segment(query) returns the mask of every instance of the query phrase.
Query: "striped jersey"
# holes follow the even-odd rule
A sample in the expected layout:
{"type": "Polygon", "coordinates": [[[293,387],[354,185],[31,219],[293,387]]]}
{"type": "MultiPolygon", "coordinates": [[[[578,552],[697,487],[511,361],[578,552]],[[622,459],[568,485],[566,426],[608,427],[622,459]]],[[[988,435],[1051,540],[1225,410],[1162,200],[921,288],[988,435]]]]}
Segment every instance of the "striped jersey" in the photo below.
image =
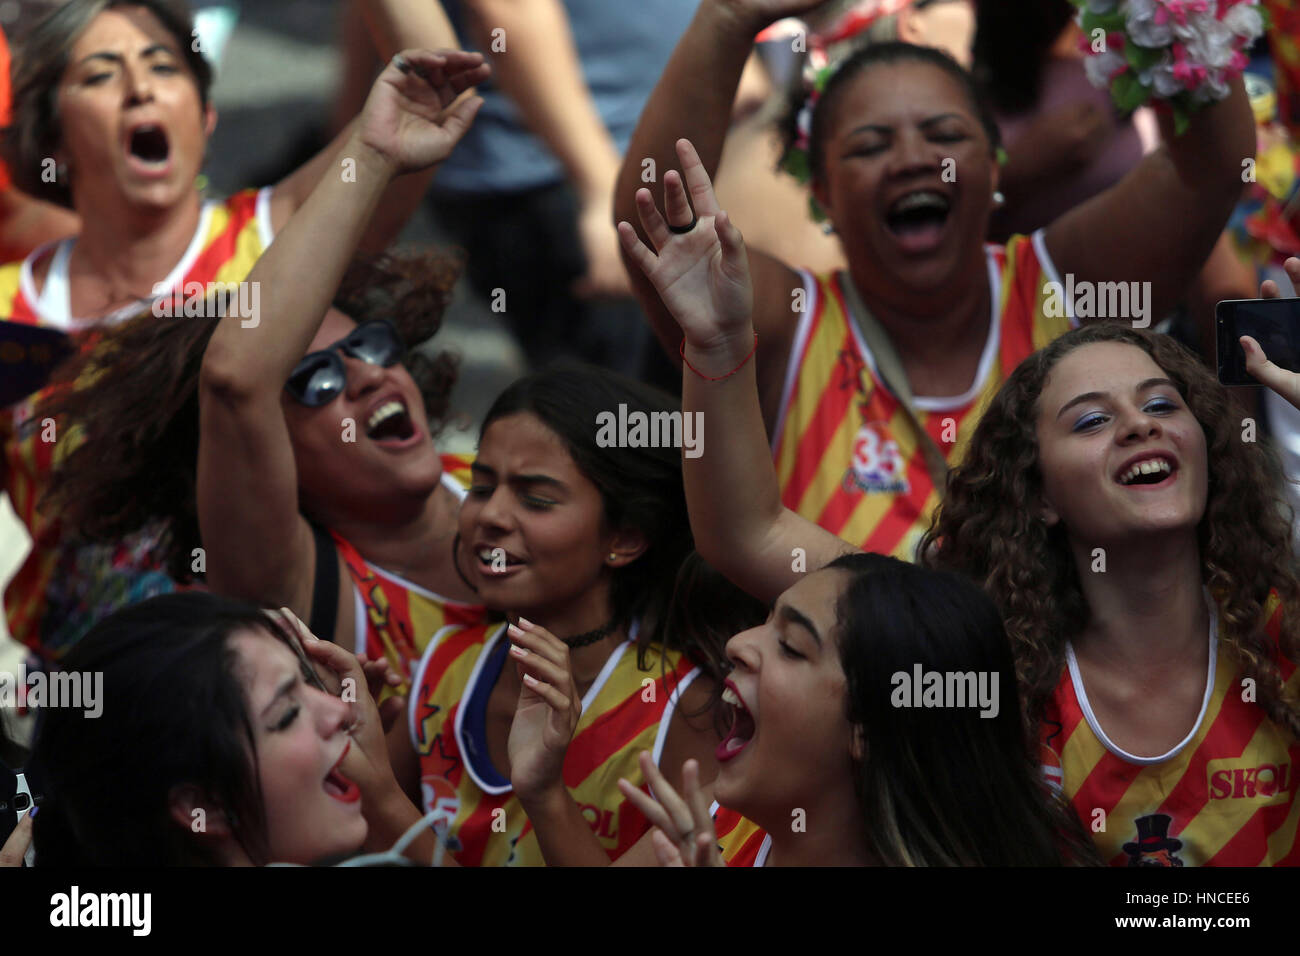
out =
{"type": "MultiPolygon", "coordinates": [[[[100,616],[144,595],[171,589],[149,542],[143,539],[123,545],[70,549],[63,545],[57,517],[37,512],[38,501],[56,461],[69,454],[77,442],[74,431],[61,436],[63,425],[51,422],[47,428],[31,416],[43,392],[0,412],[0,434],[7,471],[6,487],[15,511],[33,539],[32,550],[5,592],[5,607],[10,633],[19,641],[56,658],[100,616]],[[73,575],[59,586],[76,594],[56,608],[47,592],[56,576],[73,575]]],[[[239,192],[223,202],[205,202],[193,240],[174,269],[160,284],[179,293],[190,285],[242,281],[272,238],[269,188],[239,192]]],[[[24,260],[0,266],[0,318],[15,322],[52,327],[70,334],[141,314],[147,302],[100,318],[79,318],[69,315],[68,261],[75,239],[66,239],[40,247],[24,260]],[[38,293],[32,266],[48,253],[54,256],[43,287],[38,293]]]]}
{"type": "MultiPolygon", "coordinates": [[[[1062,790],[1089,831],[1104,861],[1114,866],[1297,865],[1300,861],[1296,838],[1300,804],[1295,798],[1300,746],[1293,736],[1267,718],[1262,708],[1250,700],[1240,671],[1227,655],[1218,653],[1217,617],[1211,601],[1212,617],[1206,694],[1199,720],[1185,739],[1166,755],[1143,759],[1127,753],[1108,739],[1091,710],[1072,647],[1067,650],[1067,669],[1048,704],[1041,730],[1043,771],[1062,790]]],[[[1273,640],[1282,675],[1293,690],[1300,679],[1278,648],[1281,610],[1275,598],[1270,603],[1266,631],[1273,640]]]]}
{"type": "MultiPolygon", "coordinates": [[[[433,636],[447,626],[468,626],[480,623],[487,612],[484,607],[450,600],[366,561],[352,545],[336,533],[330,533],[347,568],[353,586],[355,622],[355,653],[365,653],[370,660],[386,659],[403,680],[394,692],[405,695],[408,691],[412,673],[433,636]]],[[[463,500],[468,482],[468,460],[462,456],[442,455],[442,482],[463,500]]]]}
{"type": "MultiPolygon", "coordinates": [[[[902,404],[881,384],[875,359],[849,311],[840,275],[815,276],[803,272],[805,302],[792,347],[772,442],[783,502],[787,507],[862,549],[911,560],[939,499],[925,460],[924,446],[902,404]]],[[[992,305],[988,337],[972,387],[963,395],[942,398],[915,396],[914,405],[926,431],[952,465],[958,464],[986,405],[1021,360],[1073,327],[1063,295],[1046,284],[1058,281],[1040,230],[1031,237],[1015,236],[1004,246],[987,245],[986,253],[992,305]]]]}
{"type": "MultiPolygon", "coordinates": [[[[510,643],[504,623],[486,623],[471,628],[445,628],[429,645],[417,669],[409,709],[410,733],[420,759],[422,805],[425,813],[440,812],[439,830],[447,829],[448,849],[460,864],[470,866],[545,865],[535,833],[508,781],[491,763],[485,729],[489,696],[507,660],[510,643]]],[[[565,756],[563,776],[567,788],[611,860],[619,857],[651,828],[636,805],[624,799],[616,785],[620,776],[645,788],[638,755],[648,749],[658,765],[678,700],[700,671],[682,654],[651,647],[646,656],[647,670],[639,670],[634,637],[616,648],[583,698],[581,716],[565,756]]]]}
{"type": "Polygon", "coordinates": [[[763,867],[771,850],[771,837],[759,826],[735,811],[722,807],[715,801],[711,809],[720,854],[728,867],[763,867]]]}

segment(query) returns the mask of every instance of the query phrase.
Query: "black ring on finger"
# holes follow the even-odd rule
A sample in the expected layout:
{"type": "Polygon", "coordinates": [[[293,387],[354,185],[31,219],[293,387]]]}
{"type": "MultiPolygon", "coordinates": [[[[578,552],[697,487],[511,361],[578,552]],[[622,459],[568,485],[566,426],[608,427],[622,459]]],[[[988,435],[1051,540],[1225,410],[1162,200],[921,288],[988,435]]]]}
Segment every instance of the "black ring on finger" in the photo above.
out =
{"type": "Polygon", "coordinates": [[[698,217],[693,214],[691,222],[683,226],[676,226],[669,223],[667,227],[669,231],[675,234],[685,234],[691,232],[695,227],[698,221],[698,217]]]}

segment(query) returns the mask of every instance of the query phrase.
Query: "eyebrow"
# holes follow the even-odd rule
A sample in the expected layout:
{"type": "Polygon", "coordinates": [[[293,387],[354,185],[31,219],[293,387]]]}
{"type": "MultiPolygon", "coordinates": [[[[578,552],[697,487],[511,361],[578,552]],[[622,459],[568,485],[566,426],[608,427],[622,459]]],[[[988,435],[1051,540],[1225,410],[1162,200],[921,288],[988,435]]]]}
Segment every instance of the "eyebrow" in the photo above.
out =
{"type": "MultiPolygon", "coordinates": [[[[115,64],[123,62],[125,58],[119,53],[107,51],[98,51],[83,58],[77,65],[80,66],[97,59],[107,60],[115,64]]],[[[140,54],[140,58],[147,58],[161,53],[176,56],[175,50],[163,43],[155,43],[144,49],[140,54]]]]}
{"type": "Polygon", "coordinates": [[[781,605],[777,610],[777,616],[787,622],[804,628],[811,634],[819,649],[822,647],[822,640],[814,624],[807,616],[789,605],[781,605]]]}
{"type": "Polygon", "coordinates": [[[297,682],[302,678],[297,672],[287,677],[278,687],[270,700],[262,712],[264,717],[280,699],[285,696],[296,686],[297,682]]]}
{"type": "MultiPolygon", "coordinates": [[[[1109,398],[1110,393],[1102,391],[1094,391],[1080,394],[1062,406],[1057,417],[1058,421],[1067,410],[1076,405],[1089,401],[1109,398]]],[[[1140,393],[1157,386],[1167,386],[1177,388],[1174,382],[1166,378],[1152,378],[1142,381],[1136,388],[1134,393],[1140,393]]]]}
{"type": "MultiPolygon", "coordinates": [[[[963,119],[961,114],[949,112],[930,117],[916,124],[923,128],[928,128],[950,119],[963,119]]],[[[889,125],[875,124],[865,124],[852,130],[849,134],[851,136],[864,131],[883,133],[892,133],[895,127],[889,125]]]]}
{"type": "MultiPolygon", "coordinates": [[[[568,486],[559,480],[545,475],[536,475],[518,474],[510,477],[510,483],[531,485],[538,484],[550,486],[562,491],[568,491],[568,486]]],[[[481,473],[492,478],[497,478],[497,472],[488,466],[476,462],[470,465],[471,472],[481,473]]]]}

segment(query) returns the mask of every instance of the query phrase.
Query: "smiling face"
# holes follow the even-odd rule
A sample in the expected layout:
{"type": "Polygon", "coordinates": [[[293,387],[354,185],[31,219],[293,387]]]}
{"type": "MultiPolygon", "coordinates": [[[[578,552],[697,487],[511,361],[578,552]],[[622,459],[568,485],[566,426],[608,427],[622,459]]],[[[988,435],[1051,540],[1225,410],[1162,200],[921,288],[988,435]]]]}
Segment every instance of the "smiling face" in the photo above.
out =
{"type": "Polygon", "coordinates": [[[732,637],[725,649],[734,665],[723,697],[736,711],[732,730],[717,749],[720,771],[714,789],[719,802],[757,820],[789,820],[792,808],[809,806],[814,796],[852,786],[852,731],[846,715],[847,685],[838,648],[837,603],[851,574],[835,568],[811,573],[781,595],[766,623],[732,637]]]}
{"type": "Polygon", "coordinates": [[[983,268],[983,243],[996,176],[990,143],[965,91],[957,80],[933,64],[906,60],[872,65],[846,81],[849,85],[836,95],[823,140],[824,179],[814,184],[815,194],[830,217],[854,271],[871,277],[873,289],[900,287],[905,291],[932,292],[965,272],[976,274],[983,268]]]}
{"type": "Polygon", "coordinates": [[[1062,522],[1074,542],[1090,545],[1116,543],[1151,533],[1194,530],[1205,512],[1208,484],[1205,433],[1169,377],[1141,347],[1117,342],[1101,342],[1080,346],[1063,357],[1050,372],[1038,402],[1037,434],[1047,522],[1062,522]]]}
{"type": "Polygon", "coordinates": [[[356,853],[365,838],[368,826],[362,815],[359,788],[336,770],[352,741],[344,729],[349,716],[346,703],[304,682],[299,660],[285,644],[265,631],[245,631],[232,635],[229,642],[238,659],[236,671],[242,684],[257,754],[259,782],[264,802],[270,861],[306,864],[356,853]]]}
{"type": "Polygon", "coordinates": [[[88,198],[114,197],[133,207],[167,208],[194,194],[194,182],[202,162],[208,136],[215,123],[215,112],[202,106],[197,82],[174,38],[153,14],[139,7],[112,8],[96,16],[74,44],[56,96],[61,140],[56,159],[69,166],[77,205],[84,208],[88,198]]]}
{"type": "Polygon", "coordinates": [[[606,528],[604,502],[597,486],[581,472],[559,436],[531,412],[517,412],[494,420],[484,432],[472,470],[473,483],[460,511],[460,535],[472,558],[468,574],[487,606],[546,619],[549,611],[567,607],[577,600],[607,603],[610,567],[627,563],[640,553],[635,535],[615,533],[606,528]],[[618,556],[615,562],[608,560],[612,551],[618,556]]]}
{"type": "MultiPolygon", "coordinates": [[[[381,521],[418,512],[438,485],[442,465],[429,433],[423,400],[411,376],[400,362],[388,367],[370,364],[336,350],[346,367],[347,387],[328,404],[314,408],[305,406],[285,391],[281,400],[298,468],[300,502],[306,511],[329,526],[365,518],[381,521]]],[[[329,309],[308,351],[324,350],[356,329],[356,323],[337,309],[329,309]]]]}

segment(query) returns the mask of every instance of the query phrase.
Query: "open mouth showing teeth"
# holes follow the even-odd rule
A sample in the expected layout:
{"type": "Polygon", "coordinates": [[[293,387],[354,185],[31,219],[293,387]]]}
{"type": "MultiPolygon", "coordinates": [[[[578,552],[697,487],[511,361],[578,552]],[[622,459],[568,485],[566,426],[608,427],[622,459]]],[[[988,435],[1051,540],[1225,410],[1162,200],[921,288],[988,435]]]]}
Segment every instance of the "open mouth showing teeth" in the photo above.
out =
{"type": "Polygon", "coordinates": [[[373,440],[404,440],[414,435],[414,426],[405,405],[401,401],[393,400],[383,404],[372,413],[367,421],[366,435],[373,440]]]}
{"type": "Polygon", "coordinates": [[[169,154],[169,143],[165,132],[161,127],[154,125],[145,125],[135,129],[130,135],[129,150],[132,155],[145,162],[152,163],[160,163],[165,162],[169,154]]]}
{"type": "Polygon", "coordinates": [[[354,803],[360,799],[361,793],[357,784],[342,774],[339,767],[351,746],[350,741],[340,756],[339,760],[330,770],[323,782],[323,788],[328,795],[335,799],[345,803],[354,803]]]}
{"type": "Polygon", "coordinates": [[[720,699],[732,708],[732,724],[728,735],[717,748],[716,757],[721,760],[729,759],[745,747],[756,734],[756,725],[754,719],[739,696],[729,687],[725,687],[720,699]]]}
{"type": "Polygon", "coordinates": [[[1117,478],[1121,485],[1145,485],[1158,483],[1166,479],[1174,470],[1173,465],[1165,459],[1153,459],[1136,463],[1117,478]]]}
{"type": "Polygon", "coordinates": [[[924,190],[907,194],[894,203],[887,212],[886,220],[889,230],[899,236],[905,236],[930,230],[937,230],[942,228],[950,214],[951,204],[948,198],[935,191],[924,190]]]}
{"type": "Polygon", "coordinates": [[[477,556],[481,563],[495,569],[499,569],[503,567],[516,567],[524,564],[525,562],[511,555],[503,549],[483,546],[476,550],[477,556]]]}

